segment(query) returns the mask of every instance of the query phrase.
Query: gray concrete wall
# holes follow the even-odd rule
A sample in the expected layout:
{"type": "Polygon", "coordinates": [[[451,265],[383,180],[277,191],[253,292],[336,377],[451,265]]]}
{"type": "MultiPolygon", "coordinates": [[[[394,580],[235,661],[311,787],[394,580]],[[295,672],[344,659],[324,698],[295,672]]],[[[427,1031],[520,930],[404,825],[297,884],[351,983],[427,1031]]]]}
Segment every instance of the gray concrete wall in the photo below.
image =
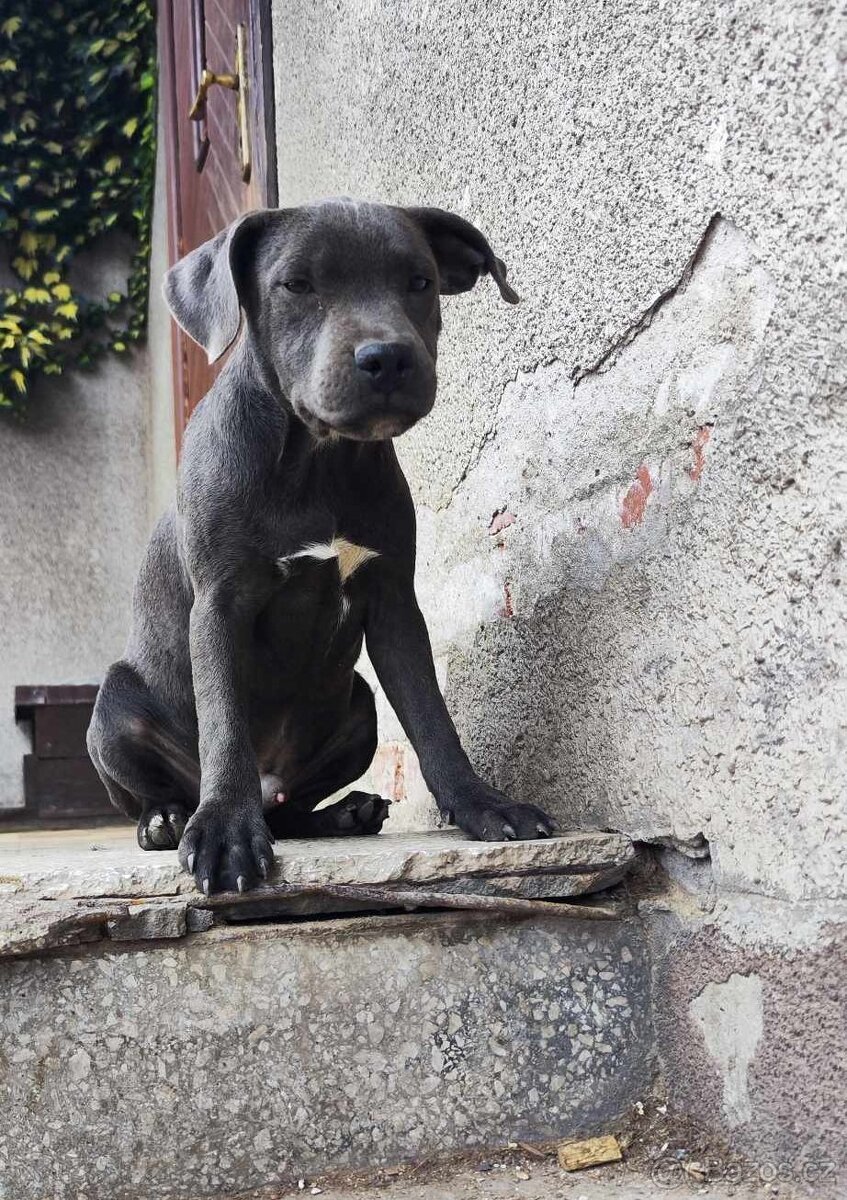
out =
{"type": "Polygon", "coordinates": [[[125,359],[108,358],[91,374],[67,374],[34,395],[26,421],[2,420],[0,427],[0,806],[23,804],[22,755],[29,751],[29,738],[14,724],[13,699],[15,685],[99,682],[108,664],[122,652],[128,626],[131,589],[148,528],[145,442],[148,396],[147,356],[143,348],[125,359]]]}
{"type": "MultiPolygon", "coordinates": [[[[449,207],[479,224],[506,262],[523,304],[505,307],[490,283],[445,301],[439,400],[427,422],[397,443],[419,510],[418,586],[450,705],[474,762],[513,795],[549,806],[566,827],[609,827],[712,856],[695,870],[673,850],[663,860],[676,878],[669,898],[643,916],[655,933],[655,1024],[673,1106],[758,1154],[822,1153],[822,1138],[838,1142],[839,1083],[828,1065],[844,1050],[833,1033],[847,980],[837,949],[847,888],[847,655],[843,549],[847,515],[847,358],[840,333],[845,305],[845,92],[839,81],[847,19],[834,0],[664,4],[655,0],[426,3],[274,0],[277,131],[281,204],[340,194],[449,207]],[[744,921],[720,920],[721,905],[744,912],[744,921]]],[[[436,816],[402,732],[380,697],[383,740],[371,779],[399,801],[391,822],[430,823],[436,816]]]]}
{"type": "MultiPolygon", "coordinates": [[[[279,192],[284,205],[334,193],[444,205],[479,223],[506,261],[523,302],[517,310],[501,304],[492,285],[445,301],[439,401],[431,417],[397,445],[418,503],[419,585],[451,707],[478,768],[511,793],[549,806],[567,826],[609,825],[641,838],[707,839],[722,884],[792,898],[845,895],[847,883],[844,747],[847,697],[842,548],[845,528],[846,360],[837,338],[844,304],[843,106],[836,68],[847,25],[835,3],[620,3],[426,3],[275,0],[279,192]]],[[[413,795],[415,819],[431,819],[412,760],[386,712],[379,770],[398,795],[413,795]]]]}

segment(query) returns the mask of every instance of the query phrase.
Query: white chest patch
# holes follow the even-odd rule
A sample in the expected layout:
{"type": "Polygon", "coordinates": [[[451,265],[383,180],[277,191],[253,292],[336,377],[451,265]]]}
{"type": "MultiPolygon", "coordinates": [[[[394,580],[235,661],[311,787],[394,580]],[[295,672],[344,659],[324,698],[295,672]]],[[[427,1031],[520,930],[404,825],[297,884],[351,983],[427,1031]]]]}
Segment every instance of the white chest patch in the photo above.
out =
{"type": "Polygon", "coordinates": [[[342,585],[366,562],[378,556],[378,552],[366,547],[352,543],[343,537],[335,537],[328,543],[314,543],[295,553],[278,559],[277,566],[284,570],[289,563],[297,559],[311,558],[317,561],[325,561],[336,559],[342,585]]]}

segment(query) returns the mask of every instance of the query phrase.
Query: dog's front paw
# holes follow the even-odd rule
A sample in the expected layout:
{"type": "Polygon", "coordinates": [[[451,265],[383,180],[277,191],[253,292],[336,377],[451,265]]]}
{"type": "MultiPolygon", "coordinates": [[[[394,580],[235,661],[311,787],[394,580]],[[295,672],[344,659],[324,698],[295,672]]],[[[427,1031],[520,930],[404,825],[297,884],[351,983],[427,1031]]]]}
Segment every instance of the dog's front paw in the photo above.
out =
{"type": "Polygon", "coordinates": [[[551,818],[535,805],[514,803],[493,788],[481,783],[477,789],[457,795],[446,809],[447,820],[475,839],[491,841],[546,838],[555,835],[555,825],[551,818]]]}
{"type": "Polygon", "coordinates": [[[214,891],[245,891],[266,877],[273,863],[272,836],[265,822],[261,808],[218,804],[206,802],[196,811],[186,826],[179,847],[179,861],[183,868],[193,875],[198,888],[207,895],[214,891]]]}

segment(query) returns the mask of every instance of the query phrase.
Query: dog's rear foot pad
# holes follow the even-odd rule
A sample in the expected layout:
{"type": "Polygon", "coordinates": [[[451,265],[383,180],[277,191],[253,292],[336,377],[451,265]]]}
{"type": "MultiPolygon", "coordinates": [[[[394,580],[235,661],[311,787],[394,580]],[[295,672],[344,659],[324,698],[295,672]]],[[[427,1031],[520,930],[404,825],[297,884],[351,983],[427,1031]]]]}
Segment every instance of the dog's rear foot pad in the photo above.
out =
{"type": "Polygon", "coordinates": [[[326,808],[315,811],[312,816],[320,822],[320,832],[325,836],[357,836],[379,833],[388,814],[390,801],[380,796],[355,790],[336,803],[326,808]]]}
{"type": "Polygon", "coordinates": [[[190,815],[188,809],[180,803],[169,802],[146,809],[139,820],[137,828],[137,838],[139,846],[144,850],[171,850],[177,848],[190,815]]]}

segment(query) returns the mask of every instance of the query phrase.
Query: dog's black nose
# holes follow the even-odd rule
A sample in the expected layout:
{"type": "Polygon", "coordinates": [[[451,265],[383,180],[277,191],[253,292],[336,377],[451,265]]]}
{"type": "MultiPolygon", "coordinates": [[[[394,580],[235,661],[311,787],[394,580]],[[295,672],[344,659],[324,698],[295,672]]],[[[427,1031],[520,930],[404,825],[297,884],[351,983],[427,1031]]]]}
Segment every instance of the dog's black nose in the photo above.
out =
{"type": "Polygon", "coordinates": [[[413,357],[410,348],[400,343],[373,342],[358,347],[355,352],[356,367],[368,376],[375,391],[386,394],[396,390],[411,372],[413,367],[413,357]]]}

